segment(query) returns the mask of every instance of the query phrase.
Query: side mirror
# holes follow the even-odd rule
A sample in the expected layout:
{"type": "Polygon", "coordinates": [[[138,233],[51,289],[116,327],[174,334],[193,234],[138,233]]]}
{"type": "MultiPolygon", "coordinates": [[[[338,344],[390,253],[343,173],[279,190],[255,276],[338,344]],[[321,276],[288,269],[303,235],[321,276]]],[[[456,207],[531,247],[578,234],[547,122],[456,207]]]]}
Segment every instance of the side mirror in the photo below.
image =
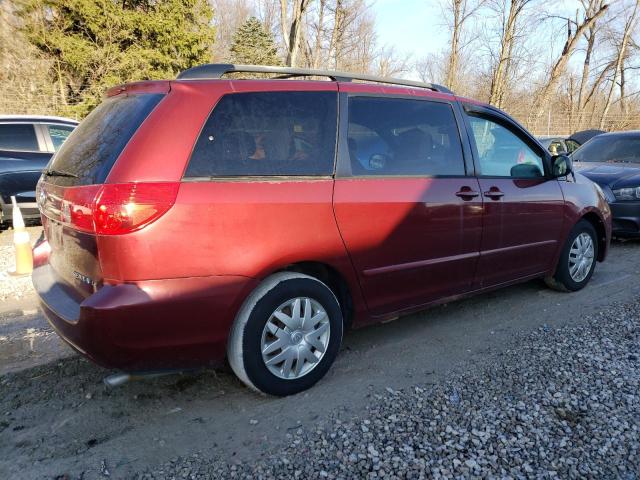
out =
{"type": "Polygon", "coordinates": [[[383,154],[373,154],[372,156],[371,154],[369,161],[369,165],[370,169],[375,170],[379,170],[385,168],[385,167],[387,163],[387,155],[383,154]]]}
{"type": "Polygon", "coordinates": [[[552,170],[552,176],[556,178],[565,176],[572,172],[573,168],[571,159],[567,155],[562,154],[553,156],[551,160],[552,170]]]}

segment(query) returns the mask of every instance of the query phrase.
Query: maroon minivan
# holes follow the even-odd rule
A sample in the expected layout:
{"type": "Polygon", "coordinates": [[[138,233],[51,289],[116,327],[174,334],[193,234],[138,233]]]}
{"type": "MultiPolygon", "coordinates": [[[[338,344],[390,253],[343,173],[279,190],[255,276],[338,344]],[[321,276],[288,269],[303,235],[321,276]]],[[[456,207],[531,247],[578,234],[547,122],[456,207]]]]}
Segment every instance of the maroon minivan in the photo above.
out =
{"type": "Polygon", "coordinates": [[[429,306],[534,278],[545,278],[550,286],[571,292],[583,288],[608,250],[611,227],[610,211],[599,187],[573,171],[566,156],[553,157],[520,125],[496,108],[457,96],[437,85],[343,73],[273,67],[206,65],[184,71],[177,80],[134,83],[110,89],[104,102],[81,123],[51,161],[40,180],[37,193],[46,239],[36,246],[33,282],[52,327],[75,349],[103,366],[139,373],[188,368],[228,361],[239,378],[252,388],[273,395],[287,395],[309,388],[326,373],[338,353],[345,328],[389,319],[429,306]],[[276,75],[271,79],[239,79],[239,71],[276,75]],[[326,78],[331,81],[295,79],[291,77],[326,78]],[[234,79],[221,78],[234,71],[234,79]]]}

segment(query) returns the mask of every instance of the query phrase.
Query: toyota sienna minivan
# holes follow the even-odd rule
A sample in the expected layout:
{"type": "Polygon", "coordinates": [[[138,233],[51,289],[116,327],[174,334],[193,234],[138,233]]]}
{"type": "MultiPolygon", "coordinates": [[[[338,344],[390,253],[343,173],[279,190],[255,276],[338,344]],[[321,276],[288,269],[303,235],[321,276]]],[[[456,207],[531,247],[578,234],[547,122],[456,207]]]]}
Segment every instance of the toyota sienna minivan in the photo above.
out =
{"type": "Polygon", "coordinates": [[[205,65],[182,72],[176,80],[132,83],[109,90],[104,101],[73,132],[45,169],[36,192],[46,236],[35,248],[33,281],[50,324],[73,348],[103,366],[138,373],[191,368],[228,361],[236,375],[251,388],[273,395],[288,395],[307,389],[323,377],[337,356],[345,329],[394,318],[439,303],[540,277],[554,288],[572,292],[584,287],[608,251],[611,228],[610,212],[600,188],[574,171],[567,156],[552,157],[523,127],[495,107],[457,96],[437,85],[343,73],[274,67],[205,65]],[[278,78],[241,79],[241,72],[273,74],[278,78]]]}

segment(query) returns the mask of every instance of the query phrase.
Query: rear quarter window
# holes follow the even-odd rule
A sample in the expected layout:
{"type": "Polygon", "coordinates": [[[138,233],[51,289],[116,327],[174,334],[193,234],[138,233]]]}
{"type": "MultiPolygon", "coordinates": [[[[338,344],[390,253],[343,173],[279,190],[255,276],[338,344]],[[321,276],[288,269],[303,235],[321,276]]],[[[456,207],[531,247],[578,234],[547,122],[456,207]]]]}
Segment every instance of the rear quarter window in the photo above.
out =
{"type": "Polygon", "coordinates": [[[69,135],[52,159],[49,169],[73,175],[77,178],[63,177],[55,177],[57,182],[63,182],[67,185],[83,185],[103,183],[121,152],[139,127],[162,98],[164,94],[141,94],[137,95],[120,95],[109,98],[102,103],[80,123],[78,127],[69,135]]]}
{"type": "Polygon", "coordinates": [[[207,120],[197,141],[185,174],[185,178],[255,176],[324,176],[333,174],[337,123],[337,92],[253,92],[228,94],[220,100],[207,120]]]}
{"type": "Polygon", "coordinates": [[[58,151],[74,129],[74,126],[66,125],[60,125],[50,124],[46,125],[54,150],[54,151],[58,151]]]}

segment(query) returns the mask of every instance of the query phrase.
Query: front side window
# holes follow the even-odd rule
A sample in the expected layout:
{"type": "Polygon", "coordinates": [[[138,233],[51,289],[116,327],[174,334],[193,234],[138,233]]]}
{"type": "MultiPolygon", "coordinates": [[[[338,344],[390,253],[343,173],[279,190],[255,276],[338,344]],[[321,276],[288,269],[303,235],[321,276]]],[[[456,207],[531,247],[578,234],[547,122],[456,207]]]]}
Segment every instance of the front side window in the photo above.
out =
{"type": "Polygon", "coordinates": [[[50,124],[46,126],[54,148],[54,151],[58,151],[59,149],[70,134],[74,130],[74,126],[62,125],[56,125],[50,124]]]}
{"type": "Polygon", "coordinates": [[[348,149],[352,174],[356,176],[450,176],[465,175],[464,161],[461,142],[455,117],[451,106],[447,103],[408,99],[369,97],[364,96],[349,98],[348,149]]]}
{"type": "Polygon", "coordinates": [[[488,176],[522,178],[534,178],[544,176],[543,158],[529,147],[526,143],[510,130],[499,124],[487,118],[470,116],[469,120],[476,146],[480,172],[481,176],[488,176]]]}
{"type": "Polygon", "coordinates": [[[19,151],[39,151],[39,147],[34,127],[32,124],[0,124],[0,150],[19,151]]]}
{"type": "Polygon", "coordinates": [[[337,92],[253,92],[226,95],[220,100],[207,120],[196,144],[185,175],[186,178],[207,177],[260,176],[324,176],[333,174],[337,123],[337,92]]]}

